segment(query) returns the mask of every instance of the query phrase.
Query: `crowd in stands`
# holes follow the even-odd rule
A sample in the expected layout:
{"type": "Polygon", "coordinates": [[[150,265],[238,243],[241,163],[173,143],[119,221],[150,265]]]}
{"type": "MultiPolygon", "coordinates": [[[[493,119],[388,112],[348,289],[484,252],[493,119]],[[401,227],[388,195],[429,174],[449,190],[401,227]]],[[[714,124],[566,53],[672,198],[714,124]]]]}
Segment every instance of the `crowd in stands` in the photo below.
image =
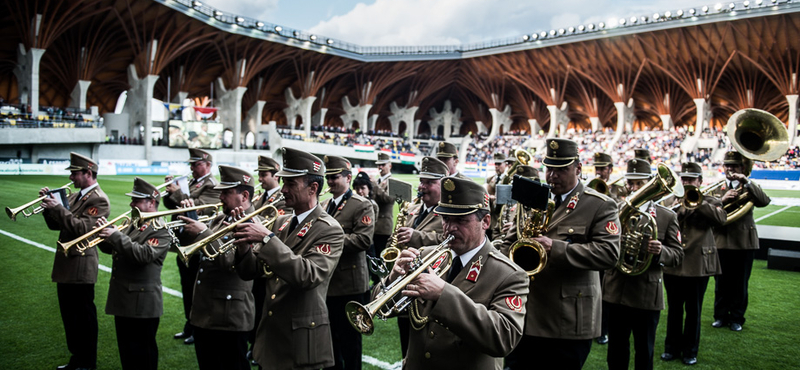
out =
{"type": "Polygon", "coordinates": [[[0,127],[43,128],[64,128],[87,127],[97,128],[103,126],[102,118],[96,118],[92,116],[90,110],[74,108],[51,107],[45,106],[39,107],[40,114],[33,114],[30,107],[26,104],[15,105],[5,103],[4,99],[0,96],[0,127]]]}

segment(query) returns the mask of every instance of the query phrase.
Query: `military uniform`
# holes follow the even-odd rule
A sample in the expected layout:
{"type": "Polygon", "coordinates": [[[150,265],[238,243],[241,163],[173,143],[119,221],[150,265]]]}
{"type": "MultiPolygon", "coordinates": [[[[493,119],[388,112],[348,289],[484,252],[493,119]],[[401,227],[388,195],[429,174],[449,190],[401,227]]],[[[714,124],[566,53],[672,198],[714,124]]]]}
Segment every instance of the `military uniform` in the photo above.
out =
{"type": "Polygon", "coordinates": [[[404,226],[414,228],[411,238],[407,244],[406,242],[406,247],[419,248],[426,245],[434,245],[444,240],[443,231],[442,220],[441,216],[432,210],[426,214],[424,218],[417,223],[417,220],[425,210],[425,203],[419,203],[410,207],[409,212],[409,216],[404,226]]]}
{"type": "MultiPolygon", "coordinates": [[[[665,355],[669,358],[696,358],[699,348],[701,315],[704,295],[708,284],[709,276],[722,273],[712,228],[722,226],[727,218],[720,199],[712,196],[704,196],[703,201],[696,209],[688,209],[682,206],[678,209],[677,214],[682,235],[684,258],[680,266],[664,268],[664,279],[668,302],[667,331],[665,341],[665,355]],[[684,309],[686,314],[684,319],[684,309]]],[[[681,177],[701,177],[701,167],[695,163],[684,163],[681,177]]]]}
{"type": "MultiPolygon", "coordinates": [[[[96,248],[91,248],[79,253],[74,246],[65,256],[63,248],[57,247],[51,277],[53,282],[57,283],[57,291],[61,316],[65,331],[68,349],[72,355],[70,365],[77,367],[96,368],[98,329],[96,307],[94,303],[94,285],[97,279],[98,265],[98,256],[96,248]]],[[[97,184],[86,191],[73,192],[68,198],[69,209],[60,205],[43,211],[44,219],[49,229],[59,231],[59,242],[69,242],[91,231],[97,219],[110,215],[109,199],[97,184]]],[[[70,171],[90,170],[96,173],[98,169],[97,162],[76,153],[71,153],[70,166],[66,169],[70,171]]]]}
{"type": "MultiPolygon", "coordinates": [[[[194,326],[195,350],[200,368],[250,369],[250,365],[246,358],[247,344],[247,334],[254,326],[255,307],[252,291],[252,282],[241,279],[236,270],[236,253],[229,251],[209,260],[202,252],[198,251],[200,258],[199,268],[194,286],[192,309],[190,315],[190,323],[194,326]]],[[[253,178],[247,171],[227,166],[219,166],[222,181],[216,190],[232,188],[242,185],[254,186],[253,178]]],[[[219,214],[211,223],[208,229],[196,236],[195,243],[226,227],[223,222],[234,222],[227,214],[219,214]]],[[[224,236],[210,243],[208,249],[218,250],[223,243],[231,240],[232,230],[224,236]]],[[[250,215],[256,210],[250,205],[243,213],[250,215]]],[[[245,222],[261,222],[260,217],[256,216],[245,222]]]]}
{"type": "MultiPolygon", "coordinates": [[[[351,301],[366,303],[366,294],[369,288],[369,273],[366,260],[366,252],[372,243],[375,213],[369,200],[356,194],[349,188],[341,195],[342,199],[334,204],[335,196],[322,203],[321,207],[339,223],[344,232],[343,250],[330,282],[326,302],[329,313],[334,348],[335,362],[333,369],[361,369],[362,335],[351,326],[347,319],[345,305],[351,301]]],[[[340,174],[344,171],[350,172],[350,162],[344,158],[335,156],[325,156],[326,176],[340,174]]]]}
{"type": "MultiPolygon", "coordinates": [[[[97,246],[101,251],[112,255],[112,269],[105,312],[114,316],[122,369],[158,369],[158,351],[156,336],[160,318],[163,314],[162,284],[160,279],[163,263],[173,238],[167,229],[155,229],[150,221],[142,224],[129,225],[124,231],[115,232],[97,246]]],[[[159,191],[154,186],[137,177],[134,181],[133,192],[126,195],[136,198],[160,199],[159,191]]]]}
{"type": "MultiPolygon", "coordinates": [[[[591,347],[591,339],[600,336],[601,310],[601,284],[598,271],[615,267],[619,257],[619,234],[620,226],[616,205],[612,199],[584,186],[578,180],[576,187],[562,197],[562,204],[554,211],[544,236],[552,238],[552,247],[548,255],[548,263],[531,283],[527,311],[533,313],[526,316],[525,337],[512,354],[517,363],[511,369],[528,369],[544,360],[544,368],[581,368],[591,347]]],[[[561,167],[571,165],[577,158],[577,143],[564,139],[548,139],[545,165],[549,167],[561,167]]],[[[505,255],[510,247],[517,239],[515,224],[507,233],[501,249],[505,255]]]]}
{"type": "MultiPolygon", "coordinates": [[[[499,220],[503,206],[496,204],[496,186],[502,183],[506,173],[499,174],[493,174],[486,179],[486,189],[490,197],[490,208],[491,222],[489,230],[487,232],[487,237],[491,239],[499,236],[498,232],[501,227],[499,220]]],[[[507,157],[501,153],[494,153],[494,162],[496,166],[505,162],[507,157]]]]}
{"type": "MultiPolygon", "coordinates": [[[[458,151],[454,144],[447,142],[442,141],[438,145],[438,150],[436,155],[437,159],[443,160],[443,162],[450,158],[456,158],[456,163],[458,160],[458,151]]],[[[471,180],[470,178],[464,175],[459,171],[451,175],[448,170],[448,176],[452,176],[457,177],[462,179],[471,180]]]]}
{"type": "MultiPolygon", "coordinates": [[[[748,304],[748,285],[755,253],[759,248],[759,241],[752,209],[739,219],[724,226],[715,228],[714,235],[719,255],[722,270],[722,274],[715,276],[715,292],[714,315],[715,320],[720,320],[724,323],[743,325],[745,321],[744,315],[748,304]]],[[[759,185],[750,180],[747,184],[739,185],[752,196],[752,201],[755,207],[764,207],[770,204],[770,199],[759,185]]],[[[725,156],[724,164],[743,164],[743,158],[739,152],[728,152],[725,156]]],[[[732,186],[731,182],[726,180],[726,185],[713,194],[721,197],[732,186]]]]}
{"type": "MultiPolygon", "coordinates": [[[[516,203],[503,205],[502,204],[496,220],[494,215],[492,215],[492,222],[494,228],[492,234],[494,237],[493,243],[499,246],[502,245],[502,240],[505,235],[502,232],[502,227],[507,223],[514,222],[516,217],[517,203],[516,203]]],[[[519,165],[515,174],[532,180],[540,180],[539,175],[539,171],[533,167],[528,165],[519,165]]]]}
{"type": "MultiPolygon", "coordinates": [[[[276,370],[287,369],[316,369],[334,365],[329,316],[325,302],[329,285],[343,249],[344,233],[336,220],[317,205],[292,229],[293,215],[280,215],[272,227],[273,234],[266,237],[264,243],[257,243],[250,253],[240,254],[237,270],[244,279],[262,275],[264,266],[274,274],[268,280],[262,318],[258,326],[256,342],[253,351],[254,358],[262,367],[276,370]]],[[[282,177],[301,176],[307,173],[322,176],[326,170],[321,160],[311,154],[283,147],[284,169],[277,174],[282,177]]]]}
{"type": "MultiPolygon", "coordinates": [[[[372,199],[377,203],[379,210],[375,224],[373,237],[375,250],[375,256],[380,256],[389,238],[394,230],[394,209],[395,199],[389,195],[388,190],[389,178],[392,176],[390,172],[386,178],[379,178],[373,181],[373,194],[372,199]]],[[[388,153],[379,152],[377,164],[387,164],[391,162],[388,153]]]]}

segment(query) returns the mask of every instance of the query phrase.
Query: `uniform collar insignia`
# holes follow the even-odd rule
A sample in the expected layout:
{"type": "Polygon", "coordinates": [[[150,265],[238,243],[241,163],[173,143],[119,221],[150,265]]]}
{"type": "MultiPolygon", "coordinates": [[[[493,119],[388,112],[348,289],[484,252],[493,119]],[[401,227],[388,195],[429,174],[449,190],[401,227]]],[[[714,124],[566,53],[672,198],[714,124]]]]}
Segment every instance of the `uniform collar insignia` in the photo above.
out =
{"type": "Polygon", "coordinates": [[[568,204],[567,205],[567,209],[572,210],[575,208],[579,200],[579,198],[577,194],[576,194],[572,196],[568,204]]]}
{"type": "Polygon", "coordinates": [[[309,231],[312,226],[313,222],[312,221],[306,222],[296,235],[299,237],[304,237],[308,231],[309,231]]]}
{"type": "Polygon", "coordinates": [[[278,230],[278,231],[282,231],[290,224],[291,220],[291,217],[284,222],[278,230]]]}
{"type": "Polygon", "coordinates": [[[471,264],[471,266],[466,277],[466,281],[467,280],[474,283],[477,281],[482,265],[481,260],[482,262],[482,256],[479,256],[479,258],[471,264]]]}

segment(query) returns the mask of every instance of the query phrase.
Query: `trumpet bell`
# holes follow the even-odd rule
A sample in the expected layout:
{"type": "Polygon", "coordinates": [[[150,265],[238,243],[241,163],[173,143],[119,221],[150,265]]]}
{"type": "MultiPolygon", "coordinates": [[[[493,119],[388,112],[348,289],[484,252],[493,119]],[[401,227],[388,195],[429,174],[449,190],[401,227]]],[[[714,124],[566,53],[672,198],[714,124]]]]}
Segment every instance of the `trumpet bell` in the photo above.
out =
{"type": "Polygon", "coordinates": [[[348,320],[355,330],[365,335],[371,335],[374,331],[374,324],[371,312],[375,311],[375,308],[368,307],[376,302],[374,301],[367,306],[355,301],[350,301],[345,305],[345,310],[348,320]]]}
{"type": "Polygon", "coordinates": [[[598,192],[608,196],[609,194],[610,196],[610,190],[609,186],[605,181],[598,177],[597,177],[587,182],[586,187],[593,189],[598,192]]]}
{"type": "Polygon", "coordinates": [[[524,238],[513,243],[509,250],[509,259],[525,270],[528,277],[533,280],[535,275],[543,270],[547,263],[548,257],[545,248],[538,242],[529,238],[524,238]]]}
{"type": "Polygon", "coordinates": [[[778,159],[788,151],[789,141],[788,132],[783,123],[775,116],[768,112],[757,109],[750,108],[740,110],[733,114],[727,122],[727,133],[733,147],[744,156],[752,160],[765,161],[773,161],[778,159]]]}

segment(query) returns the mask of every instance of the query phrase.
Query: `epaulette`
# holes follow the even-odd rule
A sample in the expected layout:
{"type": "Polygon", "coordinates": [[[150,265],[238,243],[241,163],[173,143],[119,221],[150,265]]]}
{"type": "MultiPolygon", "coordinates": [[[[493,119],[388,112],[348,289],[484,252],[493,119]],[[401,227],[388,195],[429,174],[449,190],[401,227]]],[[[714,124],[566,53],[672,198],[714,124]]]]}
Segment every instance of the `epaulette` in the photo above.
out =
{"type": "MultiPolygon", "coordinates": [[[[329,225],[329,226],[333,226],[331,222],[331,220],[335,220],[334,221],[336,220],[331,216],[329,220],[328,217],[319,217],[317,220],[325,223],[329,225]]],[[[338,222],[337,223],[338,225],[338,222]]]]}
{"type": "Polygon", "coordinates": [[[491,251],[490,253],[489,251],[489,256],[494,258],[503,263],[509,266],[516,271],[522,271],[521,267],[516,264],[508,259],[509,258],[502,258],[501,256],[502,254],[498,251],[491,251]]]}
{"type": "Polygon", "coordinates": [[[584,193],[587,194],[595,196],[605,201],[613,201],[610,197],[595,190],[588,187],[584,189],[584,193]]]}

